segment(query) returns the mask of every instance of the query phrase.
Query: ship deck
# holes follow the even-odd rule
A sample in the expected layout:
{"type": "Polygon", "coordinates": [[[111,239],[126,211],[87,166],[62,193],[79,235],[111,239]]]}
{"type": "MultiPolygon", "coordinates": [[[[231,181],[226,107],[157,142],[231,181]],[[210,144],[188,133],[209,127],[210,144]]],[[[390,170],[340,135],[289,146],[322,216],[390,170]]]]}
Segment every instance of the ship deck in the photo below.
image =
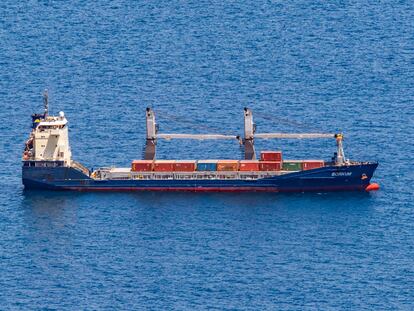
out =
{"type": "Polygon", "coordinates": [[[299,172],[297,171],[267,171],[269,172],[261,171],[204,171],[182,172],[137,172],[132,171],[128,168],[104,168],[96,170],[92,173],[91,178],[98,180],[227,180],[231,179],[238,180],[255,180],[264,178],[268,178],[285,174],[299,172]]]}
{"type": "MultiPolygon", "coordinates": [[[[129,168],[123,168],[107,167],[97,169],[90,175],[92,179],[97,180],[256,180],[266,178],[272,178],[272,177],[304,172],[308,170],[288,171],[284,170],[276,171],[197,171],[179,172],[133,171],[129,168]]],[[[369,162],[361,162],[353,161],[339,166],[329,162],[326,162],[324,167],[338,168],[345,168],[351,166],[355,166],[367,164],[372,164],[369,162]]]]}

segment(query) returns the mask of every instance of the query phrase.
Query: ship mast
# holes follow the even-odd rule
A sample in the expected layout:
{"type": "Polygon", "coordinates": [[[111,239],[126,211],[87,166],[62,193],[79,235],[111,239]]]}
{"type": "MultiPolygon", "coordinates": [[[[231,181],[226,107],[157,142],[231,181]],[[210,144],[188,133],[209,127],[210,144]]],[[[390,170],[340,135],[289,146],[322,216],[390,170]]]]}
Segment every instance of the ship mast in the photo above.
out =
{"type": "Polygon", "coordinates": [[[44,116],[45,120],[48,115],[49,106],[48,97],[48,91],[46,88],[43,93],[44,112],[44,116]]]}

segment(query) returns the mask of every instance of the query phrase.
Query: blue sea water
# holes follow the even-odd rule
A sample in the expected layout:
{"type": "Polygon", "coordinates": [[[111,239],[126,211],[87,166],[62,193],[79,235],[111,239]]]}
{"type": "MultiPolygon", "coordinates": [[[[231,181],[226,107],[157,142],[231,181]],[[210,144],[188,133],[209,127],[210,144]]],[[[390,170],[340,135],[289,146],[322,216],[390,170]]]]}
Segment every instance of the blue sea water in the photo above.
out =
{"type": "MultiPolygon", "coordinates": [[[[301,0],[285,1],[6,1],[0,3],[0,293],[0,310],[131,310],[135,309],[304,310],[396,310],[412,310],[414,297],[414,208],[413,203],[414,1],[305,1],[301,0]],[[358,160],[377,160],[381,163],[373,179],[383,187],[376,193],[295,194],[66,193],[58,192],[24,192],[21,183],[21,153],[30,128],[30,113],[41,112],[41,92],[49,89],[51,112],[65,111],[70,123],[70,138],[74,158],[91,167],[114,165],[128,166],[131,160],[142,156],[145,132],[144,111],[148,105],[155,109],[161,132],[213,133],[242,134],[243,106],[252,107],[259,132],[276,131],[302,132],[313,131],[344,131],[347,157],[358,160]]],[[[242,152],[235,142],[163,141],[158,144],[158,158],[239,158],[242,152]]],[[[257,149],[282,149],[286,158],[330,158],[336,149],[333,141],[268,141],[256,142],[257,149]]]]}

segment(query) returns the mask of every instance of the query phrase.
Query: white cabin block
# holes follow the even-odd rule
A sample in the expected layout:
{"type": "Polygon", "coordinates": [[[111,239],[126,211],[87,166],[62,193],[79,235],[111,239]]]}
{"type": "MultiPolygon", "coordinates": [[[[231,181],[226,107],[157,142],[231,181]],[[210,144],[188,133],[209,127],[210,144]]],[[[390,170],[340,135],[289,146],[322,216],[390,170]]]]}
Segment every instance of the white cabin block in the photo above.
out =
{"type": "Polygon", "coordinates": [[[66,166],[70,166],[71,160],[71,152],[69,142],[67,120],[62,112],[59,117],[47,117],[46,120],[39,122],[38,126],[34,129],[33,136],[33,158],[37,161],[64,161],[66,166]]]}

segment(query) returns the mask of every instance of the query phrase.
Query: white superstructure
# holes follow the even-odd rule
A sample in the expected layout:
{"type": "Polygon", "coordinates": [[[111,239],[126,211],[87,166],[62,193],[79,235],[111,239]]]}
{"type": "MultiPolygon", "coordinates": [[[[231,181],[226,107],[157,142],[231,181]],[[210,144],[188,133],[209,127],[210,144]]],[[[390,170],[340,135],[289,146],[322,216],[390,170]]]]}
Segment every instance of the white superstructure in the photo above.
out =
{"type": "Polygon", "coordinates": [[[60,112],[58,116],[49,116],[48,114],[47,93],[45,93],[45,113],[40,115],[33,115],[33,128],[23,154],[23,160],[28,161],[62,161],[64,166],[71,166],[72,162],[71,157],[71,153],[68,134],[68,122],[65,116],[64,112],[60,112]]]}
{"type": "Polygon", "coordinates": [[[33,155],[32,153],[33,160],[54,161],[64,161],[66,165],[69,165],[71,161],[71,153],[69,143],[67,121],[62,111],[59,117],[47,117],[44,121],[40,121],[37,127],[33,131],[33,155]]]}

